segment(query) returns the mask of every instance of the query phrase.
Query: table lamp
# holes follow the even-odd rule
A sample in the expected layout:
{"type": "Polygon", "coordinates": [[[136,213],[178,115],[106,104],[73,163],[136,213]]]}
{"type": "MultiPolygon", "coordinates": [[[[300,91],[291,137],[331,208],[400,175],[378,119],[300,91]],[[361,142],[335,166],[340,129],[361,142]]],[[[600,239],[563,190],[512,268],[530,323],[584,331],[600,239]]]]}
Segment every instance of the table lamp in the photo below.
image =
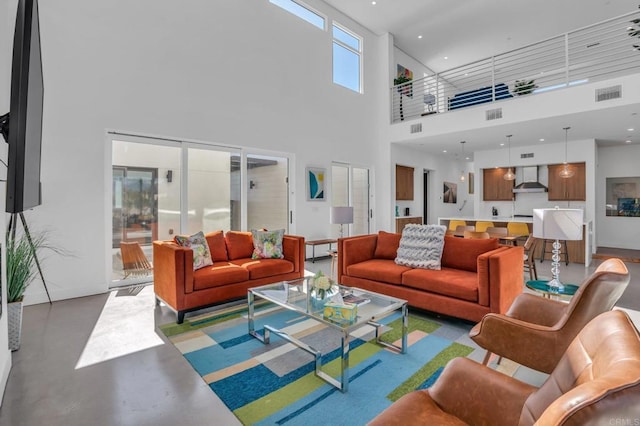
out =
{"type": "Polygon", "coordinates": [[[554,240],[552,254],[552,280],[548,282],[549,290],[558,292],[564,289],[559,277],[559,264],[560,240],[582,240],[582,234],[583,212],[581,209],[561,209],[557,207],[552,209],[533,209],[533,236],[537,238],[554,240]]]}
{"type": "Polygon", "coordinates": [[[353,207],[331,207],[330,214],[330,224],[340,224],[340,238],[344,237],[343,236],[343,225],[353,223],[353,207]]]}

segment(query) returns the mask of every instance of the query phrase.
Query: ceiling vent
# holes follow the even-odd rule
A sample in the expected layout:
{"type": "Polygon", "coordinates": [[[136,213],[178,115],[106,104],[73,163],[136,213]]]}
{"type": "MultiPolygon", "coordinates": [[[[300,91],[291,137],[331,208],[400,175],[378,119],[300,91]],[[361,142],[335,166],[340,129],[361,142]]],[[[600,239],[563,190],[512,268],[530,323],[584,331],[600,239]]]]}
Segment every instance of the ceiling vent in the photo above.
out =
{"type": "Polygon", "coordinates": [[[498,108],[494,109],[488,110],[486,112],[486,120],[488,121],[492,120],[501,119],[503,116],[502,112],[502,108],[498,108]]]}
{"type": "Polygon", "coordinates": [[[410,132],[411,134],[418,133],[422,132],[422,123],[418,123],[416,124],[412,124],[410,127],[410,132]]]}
{"type": "Polygon", "coordinates": [[[617,85],[609,87],[606,88],[596,89],[595,94],[595,101],[598,102],[614,99],[622,98],[622,85],[617,85]]]}
{"type": "Polygon", "coordinates": [[[521,153],[520,156],[521,159],[529,158],[533,158],[534,157],[534,153],[521,153]]]}

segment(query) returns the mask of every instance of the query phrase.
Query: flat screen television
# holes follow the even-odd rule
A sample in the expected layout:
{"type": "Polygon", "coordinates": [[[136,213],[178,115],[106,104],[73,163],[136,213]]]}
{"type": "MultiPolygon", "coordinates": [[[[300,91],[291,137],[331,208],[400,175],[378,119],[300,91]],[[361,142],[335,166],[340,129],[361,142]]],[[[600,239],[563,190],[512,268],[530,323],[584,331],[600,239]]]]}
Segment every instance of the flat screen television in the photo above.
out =
{"type": "Polygon", "coordinates": [[[2,117],[2,133],[9,145],[8,149],[6,211],[10,213],[19,213],[41,204],[41,186],[40,182],[42,125],[44,89],[41,57],[39,24],[37,0],[18,0],[12,59],[10,113],[2,117]]]}

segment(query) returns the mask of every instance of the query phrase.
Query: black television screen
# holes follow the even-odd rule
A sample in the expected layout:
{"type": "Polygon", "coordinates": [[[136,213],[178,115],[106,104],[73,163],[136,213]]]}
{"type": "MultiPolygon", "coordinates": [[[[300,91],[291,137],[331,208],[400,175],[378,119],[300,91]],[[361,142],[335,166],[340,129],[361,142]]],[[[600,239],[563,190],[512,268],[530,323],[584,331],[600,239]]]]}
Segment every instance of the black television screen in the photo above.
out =
{"type": "Polygon", "coordinates": [[[10,108],[8,123],[8,159],[6,211],[10,213],[18,213],[41,204],[40,176],[42,124],[44,87],[42,68],[37,0],[18,0],[12,60],[10,108]]]}

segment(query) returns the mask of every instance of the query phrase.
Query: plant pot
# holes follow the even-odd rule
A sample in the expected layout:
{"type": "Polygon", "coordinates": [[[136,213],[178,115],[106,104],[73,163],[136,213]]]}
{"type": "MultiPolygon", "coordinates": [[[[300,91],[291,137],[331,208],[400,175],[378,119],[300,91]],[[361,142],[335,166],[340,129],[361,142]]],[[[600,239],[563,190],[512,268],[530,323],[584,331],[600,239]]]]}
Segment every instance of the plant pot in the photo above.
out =
{"type": "Polygon", "coordinates": [[[19,349],[21,341],[21,330],[22,320],[23,302],[22,300],[15,302],[7,303],[8,317],[8,345],[10,350],[14,351],[19,349]]]}

